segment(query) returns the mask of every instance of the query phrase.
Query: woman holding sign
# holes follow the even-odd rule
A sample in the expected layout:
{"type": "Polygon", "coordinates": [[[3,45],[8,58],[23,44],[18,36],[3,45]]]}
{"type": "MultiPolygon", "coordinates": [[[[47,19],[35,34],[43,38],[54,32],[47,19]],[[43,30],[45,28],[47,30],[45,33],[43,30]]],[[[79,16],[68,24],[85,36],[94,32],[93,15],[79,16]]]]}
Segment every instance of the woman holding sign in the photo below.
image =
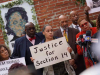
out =
{"type": "MultiPolygon", "coordinates": [[[[75,73],[72,67],[69,63],[67,60],[67,62],[65,61],[63,62],[62,62],[49,66],[44,68],[43,71],[43,75],[75,75],[75,73]],[[69,68],[72,70],[70,70],[72,74],[69,74],[68,67],[65,65],[69,65],[69,68]]],[[[44,41],[43,39],[41,43],[47,42],[58,38],[56,37],[54,37],[53,33],[54,35],[53,30],[53,29],[50,25],[46,25],[44,26],[42,31],[44,36],[45,36],[45,37],[44,41]]],[[[73,50],[69,48],[68,50],[71,54],[72,51],[73,50]]],[[[32,57],[31,60],[32,61],[33,61],[32,57]]]]}
{"type": "Polygon", "coordinates": [[[0,45],[0,61],[8,60],[10,57],[11,53],[9,49],[4,45],[0,45]]]}

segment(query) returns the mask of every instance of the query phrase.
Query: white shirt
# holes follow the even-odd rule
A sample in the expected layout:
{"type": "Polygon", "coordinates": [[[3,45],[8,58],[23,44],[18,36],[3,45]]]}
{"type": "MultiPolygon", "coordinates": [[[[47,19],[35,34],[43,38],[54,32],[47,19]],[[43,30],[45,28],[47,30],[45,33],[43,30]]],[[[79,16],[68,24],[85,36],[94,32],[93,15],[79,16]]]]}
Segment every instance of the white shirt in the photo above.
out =
{"type": "MultiPolygon", "coordinates": [[[[75,24],[72,23],[73,28],[77,29],[75,24]]],[[[81,29],[79,25],[76,26],[78,26],[78,29],[81,33],[81,29]]]]}
{"type": "Polygon", "coordinates": [[[34,39],[31,41],[28,39],[30,38],[26,33],[26,38],[34,45],[35,44],[35,40],[34,39]]]}

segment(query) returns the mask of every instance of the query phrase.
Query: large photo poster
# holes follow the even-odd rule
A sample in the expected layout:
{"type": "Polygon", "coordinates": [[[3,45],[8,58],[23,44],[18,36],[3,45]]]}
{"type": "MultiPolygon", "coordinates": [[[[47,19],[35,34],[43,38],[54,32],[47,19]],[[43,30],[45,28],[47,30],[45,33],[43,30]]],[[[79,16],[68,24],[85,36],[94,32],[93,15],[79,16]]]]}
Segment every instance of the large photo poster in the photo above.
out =
{"type": "Polygon", "coordinates": [[[99,12],[100,10],[100,0],[86,0],[87,5],[88,7],[89,5],[90,9],[89,13],[99,12]]]}
{"type": "MultiPolygon", "coordinates": [[[[31,9],[35,6],[33,5],[29,5],[27,2],[23,1],[23,3],[18,5],[14,5],[13,7],[9,8],[2,8],[1,11],[2,18],[4,22],[5,28],[5,30],[7,34],[9,45],[10,50],[13,51],[15,40],[20,37],[21,37],[21,35],[25,30],[25,24],[28,22],[33,22],[35,25],[35,23],[32,18],[32,16],[33,14],[36,15],[35,13],[32,13],[31,9]]],[[[0,7],[2,5],[4,5],[10,2],[14,2],[13,1],[9,1],[9,2],[0,3],[0,7]]]]}

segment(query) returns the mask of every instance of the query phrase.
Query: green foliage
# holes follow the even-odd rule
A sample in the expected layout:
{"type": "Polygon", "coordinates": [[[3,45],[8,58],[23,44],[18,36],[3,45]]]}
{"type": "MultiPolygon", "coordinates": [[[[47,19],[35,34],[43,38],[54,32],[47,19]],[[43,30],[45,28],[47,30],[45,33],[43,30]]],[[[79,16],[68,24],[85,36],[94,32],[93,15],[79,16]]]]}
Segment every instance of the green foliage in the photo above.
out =
{"type": "Polygon", "coordinates": [[[0,29],[2,29],[3,37],[4,37],[4,41],[5,41],[7,45],[9,44],[7,35],[6,34],[5,29],[4,22],[1,15],[1,9],[0,12],[0,29]]]}
{"type": "MultiPolygon", "coordinates": [[[[23,3],[23,1],[27,2],[29,5],[33,5],[34,4],[33,0],[16,0],[18,1],[9,2],[8,4],[2,5],[1,4],[0,9],[5,8],[10,8],[14,6],[15,5],[19,5],[23,3]]],[[[0,29],[2,29],[4,39],[7,45],[9,45],[7,34],[5,31],[5,27],[4,22],[1,15],[1,9],[0,11],[0,29]]],[[[40,27],[37,22],[37,18],[36,15],[33,14],[36,14],[35,9],[36,8],[32,7],[31,12],[33,13],[32,18],[35,23],[36,31],[36,32],[40,32],[40,27]]]]}
{"type": "Polygon", "coordinates": [[[76,5],[79,5],[80,3],[80,6],[84,6],[86,1],[87,0],[77,0],[75,1],[76,5]]]}
{"type": "Polygon", "coordinates": [[[33,13],[32,18],[35,23],[36,32],[40,32],[40,27],[37,22],[37,19],[35,9],[36,8],[32,7],[31,12],[33,13]]]}

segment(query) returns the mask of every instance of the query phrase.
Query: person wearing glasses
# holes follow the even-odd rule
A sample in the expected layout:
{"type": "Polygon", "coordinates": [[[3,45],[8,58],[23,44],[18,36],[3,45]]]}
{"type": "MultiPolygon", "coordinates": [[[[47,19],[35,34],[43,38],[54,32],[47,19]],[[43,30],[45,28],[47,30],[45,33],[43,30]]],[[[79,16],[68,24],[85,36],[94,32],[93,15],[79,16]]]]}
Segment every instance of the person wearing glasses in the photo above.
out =
{"type": "MultiPolygon", "coordinates": [[[[84,17],[80,17],[78,21],[78,23],[80,27],[80,28],[83,30],[76,35],[76,39],[78,39],[79,36],[87,33],[85,32],[88,30],[92,31],[91,32],[91,36],[92,36],[97,32],[97,28],[95,27],[89,27],[89,23],[84,17]]],[[[77,51],[79,55],[82,55],[83,53],[79,45],[77,45],[77,51]]]]}
{"type": "Polygon", "coordinates": [[[13,52],[12,55],[12,57],[20,57],[18,58],[23,57],[25,57],[26,64],[28,67],[30,71],[31,72],[32,72],[37,75],[42,75],[42,71],[43,73],[42,69],[35,70],[34,64],[33,63],[30,58],[31,56],[32,58],[31,53],[29,47],[32,46],[39,44],[42,40],[43,38],[44,40],[44,37],[42,33],[43,32],[36,33],[36,30],[34,24],[31,22],[29,22],[25,24],[25,29],[26,35],[17,39],[16,39],[13,52]]]}
{"type": "MultiPolygon", "coordinates": [[[[78,14],[80,13],[79,12],[74,10],[70,12],[70,18],[72,22],[72,23],[69,27],[77,29],[81,32],[81,29],[79,25],[78,26],[78,22],[79,16],[82,16],[78,14]]],[[[91,9],[87,6],[84,8],[85,12],[84,12],[87,20],[89,23],[90,28],[91,27],[94,26],[94,23],[90,20],[88,11],[91,9]]]]}
{"type": "MultiPolygon", "coordinates": [[[[78,23],[81,29],[83,30],[76,35],[76,41],[79,38],[80,35],[86,34],[86,31],[89,30],[91,31],[91,36],[93,36],[97,32],[97,28],[96,27],[89,27],[89,22],[84,17],[81,17],[78,19],[78,23]]],[[[77,48],[77,53],[78,53],[78,55],[80,55],[83,56],[83,48],[81,49],[81,47],[79,45],[76,45],[77,48]]],[[[91,64],[89,63],[89,64],[87,64],[85,63],[87,69],[88,67],[92,66],[93,64],[91,64]]],[[[83,60],[83,63],[84,63],[84,60],[83,60]]],[[[91,60],[90,61],[91,62],[91,60]]],[[[87,59],[86,59],[87,60],[87,59]]],[[[87,62],[88,62],[88,61],[87,62]]]]}
{"type": "Polygon", "coordinates": [[[0,61],[2,61],[10,59],[11,51],[4,45],[0,45],[0,61]]]}

